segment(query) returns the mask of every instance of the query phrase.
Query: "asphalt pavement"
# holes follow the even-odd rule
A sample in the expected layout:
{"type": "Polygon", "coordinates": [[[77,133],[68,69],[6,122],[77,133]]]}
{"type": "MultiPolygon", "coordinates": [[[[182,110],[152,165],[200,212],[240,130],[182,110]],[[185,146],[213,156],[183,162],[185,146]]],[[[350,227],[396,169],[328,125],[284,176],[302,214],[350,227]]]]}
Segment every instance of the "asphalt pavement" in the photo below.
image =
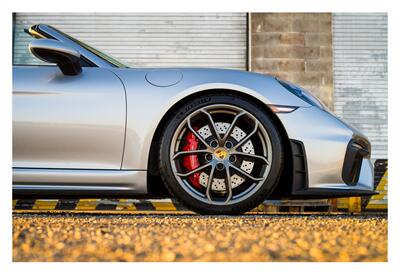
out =
{"type": "Polygon", "coordinates": [[[13,261],[133,261],[137,262],[178,261],[293,261],[387,261],[387,239],[388,222],[386,216],[364,215],[254,215],[233,216],[165,215],[131,215],[79,214],[13,214],[13,261]]]}

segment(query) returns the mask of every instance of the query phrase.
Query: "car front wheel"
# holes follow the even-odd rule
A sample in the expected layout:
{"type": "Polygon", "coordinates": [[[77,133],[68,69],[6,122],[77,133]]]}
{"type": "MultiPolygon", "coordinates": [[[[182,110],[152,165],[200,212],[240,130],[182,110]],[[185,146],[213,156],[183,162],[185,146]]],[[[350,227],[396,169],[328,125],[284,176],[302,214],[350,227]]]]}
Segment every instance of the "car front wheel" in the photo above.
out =
{"type": "Polygon", "coordinates": [[[164,182],[169,191],[188,208],[203,214],[239,214],[250,210],[265,200],[273,190],[281,173],[283,162],[282,140],[272,120],[266,112],[256,104],[246,99],[237,96],[224,94],[214,94],[199,97],[183,105],[167,124],[163,133],[160,147],[159,160],[160,171],[164,182]]]}

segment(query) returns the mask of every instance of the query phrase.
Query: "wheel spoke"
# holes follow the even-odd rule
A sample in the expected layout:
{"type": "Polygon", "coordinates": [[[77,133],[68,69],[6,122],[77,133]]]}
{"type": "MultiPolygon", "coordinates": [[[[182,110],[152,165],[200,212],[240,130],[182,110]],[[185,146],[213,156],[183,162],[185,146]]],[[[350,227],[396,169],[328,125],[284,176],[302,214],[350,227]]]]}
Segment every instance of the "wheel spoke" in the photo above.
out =
{"type": "Polygon", "coordinates": [[[187,118],[187,124],[190,131],[205,145],[207,149],[212,150],[212,149],[208,143],[207,145],[207,142],[200,136],[196,130],[194,130],[191,124],[191,119],[192,115],[187,118]]]}
{"type": "Polygon", "coordinates": [[[229,165],[228,165],[225,167],[226,171],[227,177],[225,181],[226,188],[228,192],[228,196],[226,200],[225,199],[225,204],[226,204],[231,200],[232,196],[232,189],[231,178],[229,169],[229,165]]]}
{"type": "Polygon", "coordinates": [[[210,152],[210,151],[206,149],[204,150],[197,150],[185,151],[181,151],[175,154],[172,158],[173,160],[179,156],[183,155],[192,154],[205,153],[210,152]]]}
{"type": "Polygon", "coordinates": [[[203,109],[200,111],[205,114],[208,118],[211,125],[212,131],[214,131],[214,134],[217,139],[217,140],[220,146],[221,144],[222,146],[221,139],[220,134],[219,134],[214,121],[211,115],[208,111],[206,111],[203,109]]]}
{"type": "Polygon", "coordinates": [[[237,114],[232,121],[228,129],[224,135],[222,139],[223,144],[227,139],[230,135],[237,121],[241,116],[245,115],[245,112],[241,112],[237,114]]]}
{"type": "Polygon", "coordinates": [[[266,157],[254,154],[251,154],[243,152],[234,151],[229,153],[232,155],[239,155],[247,157],[259,159],[263,161],[268,165],[270,164],[266,157]]]}
{"type": "Polygon", "coordinates": [[[224,207],[250,198],[261,189],[264,181],[268,178],[274,157],[268,132],[261,121],[249,111],[241,107],[233,105],[228,103],[208,104],[191,111],[177,126],[169,147],[169,160],[176,180],[185,191],[198,200],[211,206],[224,207]],[[246,162],[250,161],[257,166],[247,166],[251,169],[241,168],[242,161],[246,162]],[[196,163],[188,164],[187,159],[191,160],[198,159],[196,163]],[[183,144],[188,150],[182,150],[183,144]],[[200,187],[196,184],[200,182],[200,187]],[[197,178],[199,174],[201,178],[197,178]]]}
{"type": "Polygon", "coordinates": [[[257,132],[258,128],[258,121],[255,121],[254,129],[244,138],[235,145],[231,150],[235,150],[242,145],[247,141],[257,132]]]}
{"type": "Polygon", "coordinates": [[[256,181],[260,181],[265,179],[265,177],[254,177],[248,173],[239,168],[234,165],[230,164],[230,168],[231,167],[242,174],[243,175],[251,179],[252,180],[256,181]]]}
{"type": "Polygon", "coordinates": [[[208,163],[208,164],[201,166],[195,169],[190,171],[191,172],[183,173],[176,173],[176,175],[182,177],[186,177],[191,175],[211,165],[212,165],[212,163],[208,163]]]}
{"type": "Polygon", "coordinates": [[[209,201],[212,202],[212,201],[211,197],[210,192],[212,188],[212,184],[215,170],[216,165],[212,165],[211,171],[210,173],[208,182],[206,190],[206,195],[209,201]]]}

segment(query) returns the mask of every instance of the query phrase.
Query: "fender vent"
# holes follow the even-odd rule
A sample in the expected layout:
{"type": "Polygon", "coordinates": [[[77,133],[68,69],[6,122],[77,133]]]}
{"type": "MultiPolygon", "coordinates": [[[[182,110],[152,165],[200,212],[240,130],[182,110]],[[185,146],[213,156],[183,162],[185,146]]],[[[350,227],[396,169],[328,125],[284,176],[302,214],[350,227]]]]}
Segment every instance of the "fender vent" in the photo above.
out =
{"type": "Polygon", "coordinates": [[[363,158],[370,158],[370,146],[369,142],[365,139],[360,137],[353,137],[348,144],[345,156],[342,172],[342,178],[345,183],[349,185],[356,185],[358,182],[360,172],[363,158]]]}
{"type": "Polygon", "coordinates": [[[308,177],[307,166],[306,155],[303,143],[299,141],[295,140],[290,140],[291,144],[292,153],[293,171],[293,183],[292,192],[303,190],[307,189],[308,185],[308,177]]]}

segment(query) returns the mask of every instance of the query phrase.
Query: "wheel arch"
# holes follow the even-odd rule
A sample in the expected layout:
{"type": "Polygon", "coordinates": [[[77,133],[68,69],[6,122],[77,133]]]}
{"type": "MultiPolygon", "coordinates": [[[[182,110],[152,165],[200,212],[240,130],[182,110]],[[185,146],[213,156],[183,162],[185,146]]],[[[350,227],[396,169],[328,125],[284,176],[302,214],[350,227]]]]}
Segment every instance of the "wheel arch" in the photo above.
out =
{"type": "Polygon", "coordinates": [[[271,196],[278,197],[282,195],[290,195],[292,179],[292,162],[290,141],[286,131],[282,123],[278,117],[267,105],[257,98],[251,95],[238,90],[219,88],[217,89],[208,89],[195,92],[181,99],[169,108],[159,122],[153,135],[150,148],[147,166],[148,173],[147,180],[147,188],[150,195],[156,197],[168,197],[170,196],[161,179],[159,172],[159,163],[158,159],[159,147],[163,129],[165,125],[176,111],[185,103],[200,95],[225,94],[233,94],[253,102],[267,113],[271,118],[279,133],[282,140],[284,151],[284,163],[281,177],[279,179],[277,186],[271,196]]]}

